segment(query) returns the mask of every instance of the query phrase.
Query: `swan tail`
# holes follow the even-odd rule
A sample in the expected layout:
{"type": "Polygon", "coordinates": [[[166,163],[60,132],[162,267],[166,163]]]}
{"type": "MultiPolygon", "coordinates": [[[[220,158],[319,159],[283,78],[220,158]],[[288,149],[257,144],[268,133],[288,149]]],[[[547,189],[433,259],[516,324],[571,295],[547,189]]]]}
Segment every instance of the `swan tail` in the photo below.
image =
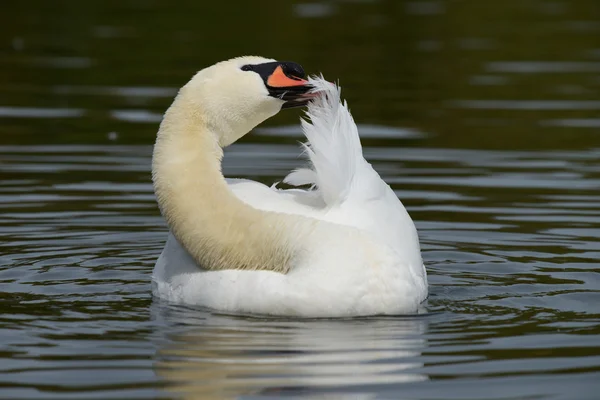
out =
{"type": "Polygon", "coordinates": [[[295,186],[305,185],[309,184],[319,191],[325,203],[330,206],[344,202],[350,195],[357,182],[360,170],[364,165],[368,165],[364,159],[357,127],[351,115],[346,102],[340,99],[341,89],[336,85],[327,81],[322,76],[309,78],[311,84],[315,87],[316,97],[309,102],[306,113],[307,119],[301,119],[303,132],[308,140],[303,146],[310,163],[309,167],[295,170],[283,179],[285,183],[295,186]]]}

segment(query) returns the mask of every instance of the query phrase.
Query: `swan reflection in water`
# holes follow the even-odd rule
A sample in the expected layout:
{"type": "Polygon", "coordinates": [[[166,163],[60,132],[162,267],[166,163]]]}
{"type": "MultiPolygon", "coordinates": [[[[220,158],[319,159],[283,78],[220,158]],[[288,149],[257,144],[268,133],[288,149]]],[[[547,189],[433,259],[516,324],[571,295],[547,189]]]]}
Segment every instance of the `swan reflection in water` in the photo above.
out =
{"type": "Polygon", "coordinates": [[[388,385],[427,380],[427,376],[416,370],[424,366],[417,361],[426,345],[425,332],[429,321],[421,316],[396,318],[392,317],[379,317],[337,320],[312,320],[261,318],[221,315],[198,309],[157,305],[156,319],[165,328],[164,340],[156,354],[155,373],[165,381],[167,393],[189,399],[223,399],[261,395],[299,395],[353,392],[353,398],[372,398],[368,393],[357,397],[362,385],[388,385]]]}

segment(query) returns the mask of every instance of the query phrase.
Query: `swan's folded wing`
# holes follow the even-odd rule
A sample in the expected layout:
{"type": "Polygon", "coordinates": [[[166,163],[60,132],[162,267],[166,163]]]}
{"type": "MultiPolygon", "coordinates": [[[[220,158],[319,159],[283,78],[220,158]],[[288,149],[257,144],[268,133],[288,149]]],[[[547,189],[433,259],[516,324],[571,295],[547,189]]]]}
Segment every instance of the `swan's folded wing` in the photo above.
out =
{"type": "Polygon", "coordinates": [[[307,168],[300,168],[293,171],[286,176],[283,181],[288,184],[294,186],[299,186],[308,185],[315,186],[317,180],[317,176],[314,170],[307,168]]]}
{"type": "Polygon", "coordinates": [[[302,128],[309,142],[303,145],[310,160],[310,168],[297,170],[286,177],[284,182],[294,185],[313,185],[316,193],[326,205],[327,212],[324,218],[330,221],[353,226],[365,230],[382,242],[387,243],[396,250],[402,252],[410,263],[422,269],[418,243],[418,237],[413,222],[394,192],[364,158],[357,127],[349,111],[347,103],[341,101],[339,87],[321,78],[309,79],[320,94],[308,104],[307,116],[310,121],[302,121],[302,128]]]}
{"type": "Polygon", "coordinates": [[[297,189],[282,190],[275,188],[271,188],[261,183],[244,179],[230,179],[226,179],[230,190],[241,200],[252,207],[266,211],[270,211],[301,215],[319,218],[323,211],[324,203],[316,191],[297,189]]]}

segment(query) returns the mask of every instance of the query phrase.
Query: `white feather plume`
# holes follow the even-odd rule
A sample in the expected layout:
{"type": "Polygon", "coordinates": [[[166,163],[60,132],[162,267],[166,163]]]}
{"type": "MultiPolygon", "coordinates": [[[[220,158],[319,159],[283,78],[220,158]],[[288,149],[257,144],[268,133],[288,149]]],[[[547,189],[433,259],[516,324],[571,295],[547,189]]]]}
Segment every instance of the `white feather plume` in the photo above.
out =
{"type": "Polygon", "coordinates": [[[362,153],[362,149],[356,125],[350,113],[346,102],[341,102],[341,88],[335,84],[328,82],[321,76],[309,78],[310,83],[315,87],[314,91],[318,96],[309,102],[306,114],[308,119],[301,121],[304,134],[309,141],[303,145],[310,161],[310,167],[296,170],[285,177],[284,182],[295,186],[311,184],[320,192],[326,204],[330,206],[342,203],[349,195],[354,183],[357,170],[360,164],[365,162],[362,153]]]}

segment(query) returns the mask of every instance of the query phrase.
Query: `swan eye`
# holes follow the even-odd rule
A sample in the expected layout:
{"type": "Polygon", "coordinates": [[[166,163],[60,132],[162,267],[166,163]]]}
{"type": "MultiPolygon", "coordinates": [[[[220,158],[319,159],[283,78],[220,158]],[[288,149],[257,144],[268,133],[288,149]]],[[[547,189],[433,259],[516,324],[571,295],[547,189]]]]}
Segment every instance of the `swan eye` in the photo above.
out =
{"type": "Polygon", "coordinates": [[[246,71],[252,71],[253,69],[254,68],[250,65],[245,65],[241,67],[241,70],[246,71]]]}

